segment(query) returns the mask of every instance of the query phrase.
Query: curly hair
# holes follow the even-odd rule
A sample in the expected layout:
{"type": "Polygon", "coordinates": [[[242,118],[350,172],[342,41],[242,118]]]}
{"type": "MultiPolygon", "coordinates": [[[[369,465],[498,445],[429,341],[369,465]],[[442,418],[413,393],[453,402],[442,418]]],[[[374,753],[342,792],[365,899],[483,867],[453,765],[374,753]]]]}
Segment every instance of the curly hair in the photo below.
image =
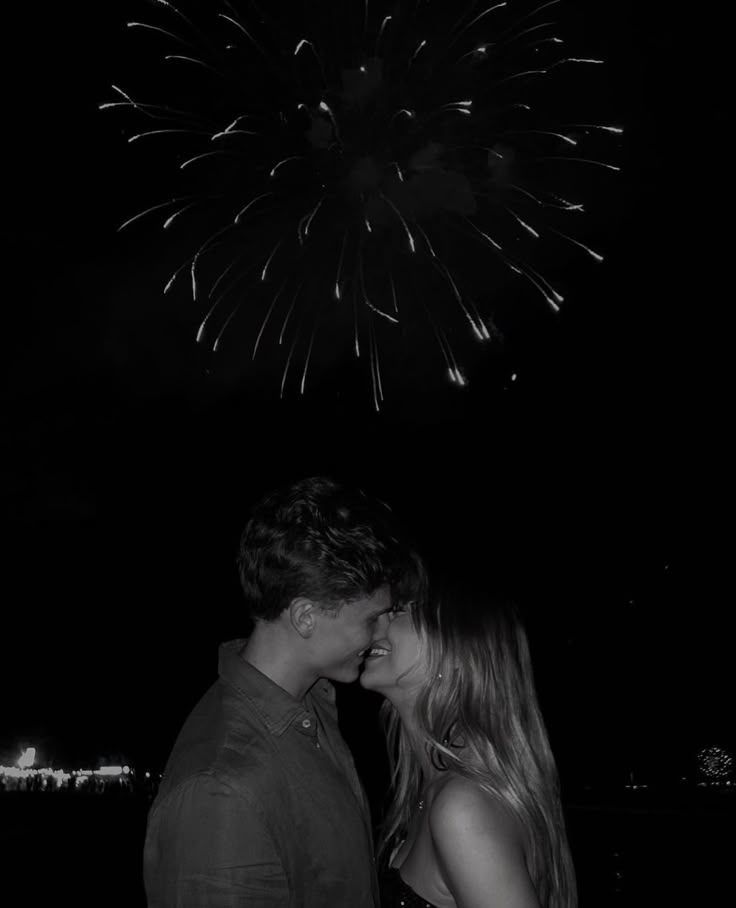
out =
{"type": "Polygon", "coordinates": [[[313,598],[323,607],[336,610],[346,602],[371,594],[381,586],[389,585],[393,598],[411,599],[422,595],[426,580],[423,564],[401,533],[388,506],[359,489],[346,486],[328,477],[310,477],[268,494],[254,507],[241,538],[237,561],[242,589],[252,620],[274,621],[294,598],[301,595],[313,598]]]}

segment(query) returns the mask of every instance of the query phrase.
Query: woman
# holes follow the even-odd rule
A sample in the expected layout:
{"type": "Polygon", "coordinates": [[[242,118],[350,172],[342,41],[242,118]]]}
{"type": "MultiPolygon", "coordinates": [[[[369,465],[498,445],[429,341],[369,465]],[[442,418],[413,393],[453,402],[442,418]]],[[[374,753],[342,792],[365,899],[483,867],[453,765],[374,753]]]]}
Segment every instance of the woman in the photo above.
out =
{"type": "Polygon", "coordinates": [[[382,638],[375,643],[361,677],[361,685],[387,697],[382,709],[392,764],[393,800],[386,817],[377,849],[385,870],[381,877],[384,908],[427,906],[431,908],[575,908],[577,901],[574,871],[564,826],[555,764],[536,697],[526,635],[515,611],[457,586],[433,597],[426,608],[413,603],[395,610],[385,621],[382,638]]]}

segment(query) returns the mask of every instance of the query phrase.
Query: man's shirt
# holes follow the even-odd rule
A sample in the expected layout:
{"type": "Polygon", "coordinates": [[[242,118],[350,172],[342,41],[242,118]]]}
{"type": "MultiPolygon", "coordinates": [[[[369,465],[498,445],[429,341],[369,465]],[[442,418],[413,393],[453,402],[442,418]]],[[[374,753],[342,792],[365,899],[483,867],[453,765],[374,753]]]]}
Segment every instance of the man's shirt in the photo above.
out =
{"type": "Polygon", "coordinates": [[[328,680],[319,679],[301,703],[242,658],[243,639],[220,646],[218,679],[186,720],[168,761],[158,794],[149,813],[144,853],[144,876],[149,908],[276,908],[377,908],[379,902],[375,874],[369,808],[351,756],[338,728],[334,689],[328,680]]]}

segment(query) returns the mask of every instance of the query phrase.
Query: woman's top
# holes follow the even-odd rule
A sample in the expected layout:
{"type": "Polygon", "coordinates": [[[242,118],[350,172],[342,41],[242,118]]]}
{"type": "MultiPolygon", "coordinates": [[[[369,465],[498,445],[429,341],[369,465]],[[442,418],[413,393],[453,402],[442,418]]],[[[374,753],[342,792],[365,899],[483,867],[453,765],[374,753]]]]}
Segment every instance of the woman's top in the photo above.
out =
{"type": "Polygon", "coordinates": [[[389,868],[379,876],[381,903],[382,908],[437,908],[437,906],[421,897],[405,883],[401,876],[398,868],[389,868]]]}

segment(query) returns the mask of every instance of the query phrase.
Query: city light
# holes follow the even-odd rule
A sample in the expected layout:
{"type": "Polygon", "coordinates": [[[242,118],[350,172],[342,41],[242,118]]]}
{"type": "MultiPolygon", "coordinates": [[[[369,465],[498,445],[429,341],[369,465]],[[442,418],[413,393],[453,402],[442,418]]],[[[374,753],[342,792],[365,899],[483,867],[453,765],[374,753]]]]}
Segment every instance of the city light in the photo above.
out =
{"type": "Polygon", "coordinates": [[[23,751],[17,762],[17,766],[21,769],[28,769],[34,765],[36,754],[36,749],[33,747],[29,747],[23,751]]]}
{"type": "Polygon", "coordinates": [[[70,791],[96,793],[119,791],[124,792],[140,791],[151,797],[157,786],[150,772],[141,773],[140,780],[134,768],[127,764],[99,764],[96,769],[80,768],[71,770],[61,769],[50,766],[35,766],[38,752],[35,747],[20,749],[20,755],[13,765],[0,765],[0,792],[39,792],[70,791]]]}

